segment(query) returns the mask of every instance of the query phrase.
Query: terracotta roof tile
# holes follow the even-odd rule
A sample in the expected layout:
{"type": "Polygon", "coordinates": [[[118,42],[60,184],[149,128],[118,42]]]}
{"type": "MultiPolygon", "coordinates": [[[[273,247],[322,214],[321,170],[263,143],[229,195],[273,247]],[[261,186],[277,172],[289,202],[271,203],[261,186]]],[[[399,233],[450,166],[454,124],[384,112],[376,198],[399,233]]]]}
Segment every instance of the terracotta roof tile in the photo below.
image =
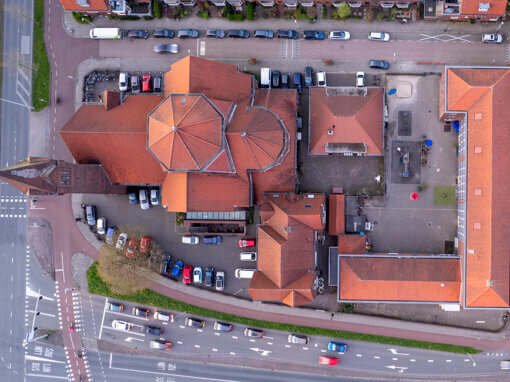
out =
{"type": "Polygon", "coordinates": [[[313,281],[315,277],[314,273],[306,274],[290,286],[289,287],[280,289],[263,273],[259,271],[254,273],[254,275],[251,280],[248,290],[254,300],[273,301],[280,301],[290,306],[300,306],[308,303],[312,301],[314,297],[312,291],[313,281]]]}
{"type": "Polygon", "coordinates": [[[345,232],[345,195],[335,194],[329,194],[329,202],[328,225],[328,231],[329,235],[337,235],[345,232]]]}
{"type": "Polygon", "coordinates": [[[339,234],[338,237],[338,254],[366,254],[366,236],[362,235],[348,234],[339,234]]]}
{"type": "Polygon", "coordinates": [[[383,105],[384,93],[383,88],[367,88],[367,96],[327,95],[327,88],[321,87],[311,87],[310,92],[310,138],[309,149],[311,154],[326,154],[326,143],[364,143],[366,147],[366,154],[382,155],[383,135],[383,105]]]}
{"type": "Polygon", "coordinates": [[[459,259],[435,258],[403,258],[368,255],[359,257],[340,256],[339,300],[346,301],[390,301],[435,302],[459,302],[461,281],[459,259]]]}
{"type": "Polygon", "coordinates": [[[188,194],[187,189],[187,185],[188,173],[182,172],[168,172],[161,187],[161,204],[166,205],[168,211],[181,212],[188,212],[187,198],[188,194]]]}
{"type": "Polygon", "coordinates": [[[460,15],[476,15],[485,16],[494,15],[501,16],[505,15],[505,11],[507,4],[507,0],[462,0],[461,3],[460,15]],[[480,11],[479,8],[480,3],[489,3],[490,5],[488,11],[480,11]]]}
{"type": "Polygon", "coordinates": [[[88,0],[88,6],[80,6],[76,0],[60,0],[63,7],[66,11],[87,12],[103,12],[108,11],[108,4],[107,0],[88,0]]]}
{"type": "Polygon", "coordinates": [[[127,184],[161,184],[166,174],[157,161],[146,149],[147,114],[163,99],[159,96],[140,95],[127,97],[124,103],[108,111],[101,105],[84,105],[73,115],[60,132],[63,139],[74,158],[79,163],[90,164],[101,163],[105,169],[112,182],[127,184]]]}

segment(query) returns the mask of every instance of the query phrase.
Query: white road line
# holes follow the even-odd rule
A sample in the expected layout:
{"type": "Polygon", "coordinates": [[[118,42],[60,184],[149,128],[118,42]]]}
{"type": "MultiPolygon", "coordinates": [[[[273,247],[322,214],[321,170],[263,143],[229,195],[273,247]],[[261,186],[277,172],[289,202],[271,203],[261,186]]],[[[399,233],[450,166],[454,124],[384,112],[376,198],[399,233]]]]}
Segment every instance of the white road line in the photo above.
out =
{"type": "Polygon", "coordinates": [[[178,326],[183,329],[186,327],[182,325],[178,326]]]}
{"type": "Polygon", "coordinates": [[[213,333],[217,336],[220,336],[220,333],[213,333]]]}
{"type": "Polygon", "coordinates": [[[356,354],[357,357],[362,357],[362,354],[356,354]]]}
{"type": "Polygon", "coordinates": [[[178,344],[182,344],[184,342],[178,341],[177,342],[178,344]]]}
{"type": "Polygon", "coordinates": [[[380,356],[374,356],[374,359],[380,359],[380,356]]]}
{"type": "Polygon", "coordinates": [[[327,351],[323,349],[320,351],[324,353],[327,351]]]}
{"type": "Polygon", "coordinates": [[[200,345],[195,344],[194,347],[196,348],[200,348],[200,345]]]}
{"type": "Polygon", "coordinates": [[[212,347],[212,351],[217,352],[218,350],[219,349],[213,348],[212,347]]]}
{"type": "Polygon", "coordinates": [[[292,346],[288,345],[285,345],[285,347],[290,348],[292,346]]]}
{"type": "Polygon", "coordinates": [[[98,339],[101,339],[103,326],[104,326],[104,321],[106,310],[106,305],[108,302],[108,298],[106,298],[105,301],[105,303],[103,311],[103,315],[100,327],[100,331],[98,339]]]}
{"type": "Polygon", "coordinates": [[[230,355],[236,355],[236,353],[232,352],[230,352],[230,355]]]}
{"type": "Polygon", "coordinates": [[[448,360],[450,359],[446,360],[447,363],[451,363],[452,361],[453,360],[448,360]]]}
{"type": "Polygon", "coordinates": [[[235,336],[232,336],[233,339],[237,339],[239,337],[235,336]]]}
{"type": "Polygon", "coordinates": [[[46,375],[40,374],[33,374],[29,373],[31,374],[26,374],[26,376],[31,376],[36,377],[47,378],[58,379],[69,380],[69,377],[59,376],[46,375]]]}
{"type": "Polygon", "coordinates": [[[415,362],[417,360],[413,359],[410,359],[410,362],[415,362]]]}
{"type": "Polygon", "coordinates": [[[267,342],[268,345],[273,345],[273,343],[271,342],[267,342]]]}
{"type": "Polygon", "coordinates": [[[433,360],[428,360],[429,363],[433,363],[435,361],[433,360]]]}
{"type": "Polygon", "coordinates": [[[255,342],[255,340],[254,339],[250,339],[250,342],[255,342]]]}

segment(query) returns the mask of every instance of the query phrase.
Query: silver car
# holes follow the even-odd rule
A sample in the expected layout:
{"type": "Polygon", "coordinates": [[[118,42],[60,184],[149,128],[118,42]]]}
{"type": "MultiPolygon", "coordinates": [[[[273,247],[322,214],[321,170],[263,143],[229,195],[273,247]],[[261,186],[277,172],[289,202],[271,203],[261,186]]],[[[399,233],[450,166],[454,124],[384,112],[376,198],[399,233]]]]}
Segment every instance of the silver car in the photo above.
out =
{"type": "Polygon", "coordinates": [[[390,39],[390,34],[385,32],[371,32],[368,34],[368,38],[369,40],[380,41],[389,41],[390,39]]]}
{"type": "Polygon", "coordinates": [[[175,54],[179,52],[179,48],[177,44],[158,44],[153,47],[154,52],[161,54],[168,53],[170,53],[175,54]]]}

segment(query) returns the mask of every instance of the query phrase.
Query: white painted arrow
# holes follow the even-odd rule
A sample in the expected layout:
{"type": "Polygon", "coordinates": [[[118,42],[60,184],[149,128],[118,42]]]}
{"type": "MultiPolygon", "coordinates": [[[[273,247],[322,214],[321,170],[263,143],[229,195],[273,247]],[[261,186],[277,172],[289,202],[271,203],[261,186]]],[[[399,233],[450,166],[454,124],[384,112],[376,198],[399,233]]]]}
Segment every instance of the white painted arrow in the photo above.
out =
{"type": "Polygon", "coordinates": [[[258,348],[250,348],[250,350],[252,350],[258,353],[263,356],[266,356],[272,353],[272,351],[260,349],[258,348]]]}
{"type": "Polygon", "coordinates": [[[126,342],[130,342],[134,340],[143,342],[145,340],[136,338],[130,337],[129,337],[125,339],[126,342]]]}
{"type": "Polygon", "coordinates": [[[389,350],[391,352],[393,353],[391,354],[398,355],[409,355],[411,354],[405,353],[400,353],[396,350],[398,349],[386,349],[389,350]]]}
{"type": "Polygon", "coordinates": [[[386,368],[389,368],[393,370],[398,369],[399,369],[398,371],[399,373],[403,373],[404,370],[409,369],[406,367],[400,367],[393,365],[389,366],[386,366],[386,368]]]}

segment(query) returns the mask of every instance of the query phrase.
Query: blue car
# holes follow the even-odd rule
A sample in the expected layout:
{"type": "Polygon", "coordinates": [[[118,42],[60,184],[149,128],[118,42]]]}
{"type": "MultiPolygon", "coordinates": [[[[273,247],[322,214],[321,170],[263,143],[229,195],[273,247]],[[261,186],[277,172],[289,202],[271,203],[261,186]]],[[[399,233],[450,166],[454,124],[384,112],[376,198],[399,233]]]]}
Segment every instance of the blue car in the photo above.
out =
{"type": "Polygon", "coordinates": [[[106,239],[106,243],[110,245],[113,245],[114,239],[114,235],[117,230],[117,228],[115,227],[109,227],[107,231],[106,239]]]}
{"type": "Polygon", "coordinates": [[[181,261],[177,261],[174,266],[172,272],[172,276],[175,277],[179,277],[182,271],[183,266],[183,262],[181,261]]]}
{"type": "Polygon", "coordinates": [[[210,236],[208,237],[204,237],[204,244],[220,244],[221,242],[221,237],[219,236],[210,236]]]}
{"type": "Polygon", "coordinates": [[[135,205],[138,204],[138,198],[136,193],[129,193],[129,202],[131,205],[135,205]]]}
{"type": "Polygon", "coordinates": [[[167,276],[170,268],[171,255],[170,255],[166,253],[162,255],[162,262],[160,272],[162,275],[167,276]]]}
{"type": "Polygon", "coordinates": [[[329,342],[328,346],[328,350],[333,351],[334,351],[340,354],[344,354],[347,350],[347,345],[342,343],[333,342],[329,342]]]}

